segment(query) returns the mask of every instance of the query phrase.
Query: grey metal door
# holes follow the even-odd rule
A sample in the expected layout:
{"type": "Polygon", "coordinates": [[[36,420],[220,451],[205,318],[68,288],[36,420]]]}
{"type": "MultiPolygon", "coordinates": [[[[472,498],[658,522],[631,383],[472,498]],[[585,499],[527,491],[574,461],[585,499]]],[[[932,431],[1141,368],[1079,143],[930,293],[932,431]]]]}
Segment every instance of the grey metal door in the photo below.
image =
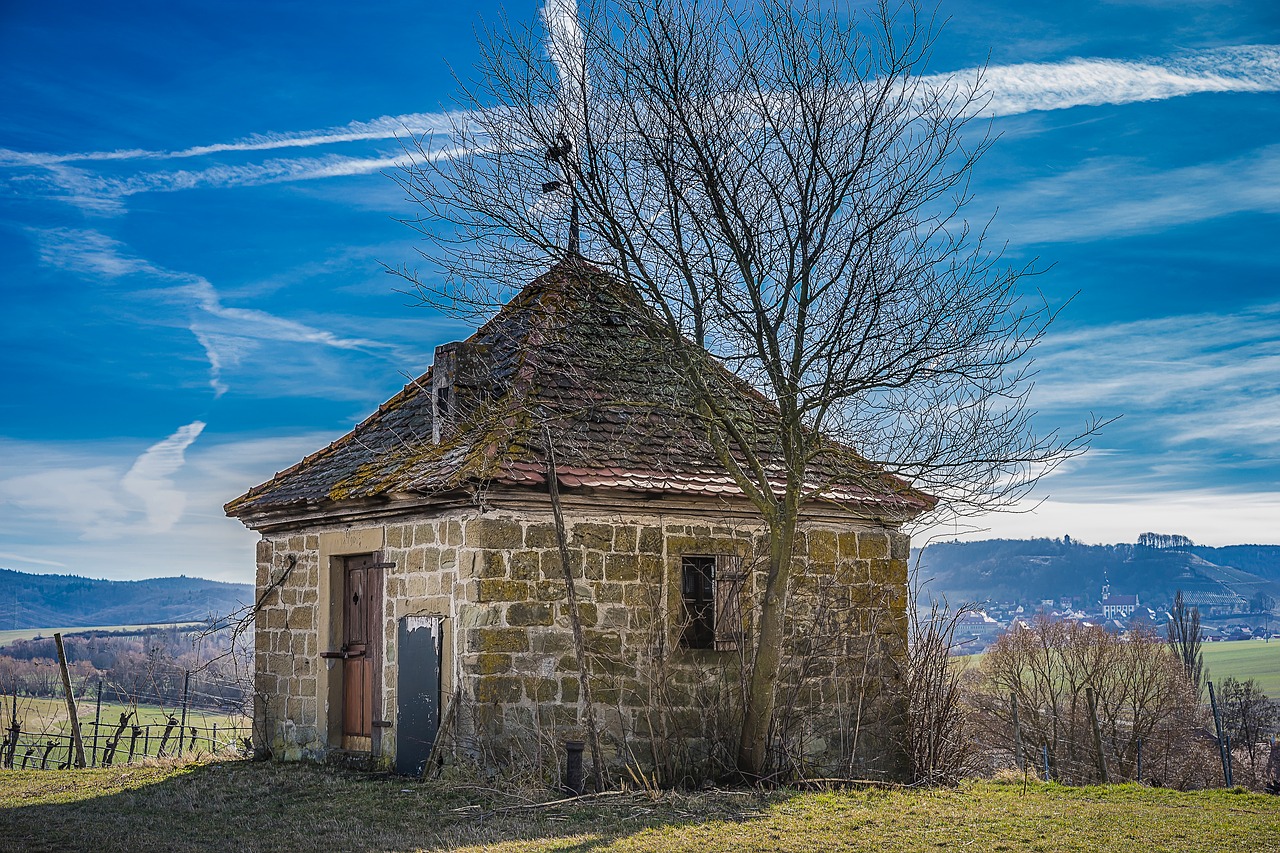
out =
{"type": "Polygon", "coordinates": [[[441,706],[441,662],[443,646],[443,616],[412,616],[400,618],[398,626],[396,769],[398,773],[417,776],[421,774],[433,747],[440,724],[441,706]]]}

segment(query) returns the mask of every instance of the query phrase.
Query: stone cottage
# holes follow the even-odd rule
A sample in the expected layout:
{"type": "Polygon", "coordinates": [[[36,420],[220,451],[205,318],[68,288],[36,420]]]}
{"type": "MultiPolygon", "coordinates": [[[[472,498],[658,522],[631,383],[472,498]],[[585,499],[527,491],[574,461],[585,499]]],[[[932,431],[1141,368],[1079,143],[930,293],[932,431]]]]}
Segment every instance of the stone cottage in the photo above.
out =
{"type": "MultiPolygon", "coordinates": [[[[351,432],[228,504],[225,511],[258,532],[255,725],[260,744],[285,760],[352,751],[419,773],[427,761],[535,768],[556,766],[565,740],[582,738],[584,714],[593,714],[610,768],[636,767],[666,782],[697,781],[730,766],[762,553],[761,520],[716,456],[694,404],[687,372],[677,371],[647,308],[630,287],[582,260],[562,262],[527,286],[469,339],[437,347],[434,364],[351,432]],[[563,531],[585,653],[580,668],[558,531],[563,531]],[[548,475],[554,469],[564,526],[554,523],[548,475]]],[[[908,539],[898,528],[931,501],[836,445],[811,468],[825,498],[809,502],[798,539],[784,668],[770,742],[775,764],[795,772],[902,775],[905,701],[901,670],[905,654],[908,539]]],[[[758,422],[756,453],[776,459],[768,427],[771,403],[703,352],[704,380],[749,423],[758,422]]]]}

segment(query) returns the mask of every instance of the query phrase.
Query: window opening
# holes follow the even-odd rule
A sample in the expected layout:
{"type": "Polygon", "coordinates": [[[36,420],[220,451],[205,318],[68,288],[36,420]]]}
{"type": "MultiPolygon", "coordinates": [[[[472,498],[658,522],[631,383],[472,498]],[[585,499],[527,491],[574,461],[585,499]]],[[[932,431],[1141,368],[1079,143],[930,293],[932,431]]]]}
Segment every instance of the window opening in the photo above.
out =
{"type": "Polygon", "coordinates": [[[738,557],[731,555],[705,556],[688,555],[682,559],[682,591],[684,623],[681,642],[686,648],[727,650],[737,650],[743,638],[743,623],[740,601],[741,590],[745,580],[738,557]]]}

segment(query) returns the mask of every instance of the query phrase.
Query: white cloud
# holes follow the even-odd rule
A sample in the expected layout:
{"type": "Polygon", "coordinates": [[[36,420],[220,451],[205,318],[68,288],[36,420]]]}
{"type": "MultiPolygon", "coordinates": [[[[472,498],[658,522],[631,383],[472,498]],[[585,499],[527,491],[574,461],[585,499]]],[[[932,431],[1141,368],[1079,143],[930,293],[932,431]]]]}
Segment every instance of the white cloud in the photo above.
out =
{"type": "Polygon", "coordinates": [[[121,480],[122,489],[141,501],[145,509],[147,529],[151,532],[166,532],[182,517],[186,503],[186,495],[174,487],[171,476],[184,465],[184,453],[204,429],[206,423],[195,421],[180,428],[166,439],[153,445],[138,457],[121,480]]]}
{"type": "MultiPolygon", "coordinates": [[[[1121,406],[1142,412],[1176,409],[1176,417],[1159,425],[1173,443],[1190,436],[1179,436],[1176,422],[1197,411],[1212,412],[1220,423],[1239,423],[1247,430],[1267,411],[1280,411],[1280,303],[1256,305],[1236,313],[1200,313],[1096,325],[1073,331],[1051,331],[1036,353],[1039,374],[1035,395],[1037,406],[1078,410],[1082,405],[1121,406]]],[[[1280,437],[1266,429],[1257,429],[1253,441],[1270,444],[1280,441],[1280,437]]]]}
{"type": "MultiPolygon", "coordinates": [[[[992,95],[983,112],[993,116],[1010,116],[1034,111],[1161,100],[1199,93],[1218,92],[1258,93],[1280,91],[1280,45],[1249,45],[1188,53],[1179,57],[1133,61],[1075,57],[1057,63],[1028,63],[990,67],[981,74],[992,95]]],[[[972,79],[980,70],[974,69],[932,78],[935,82],[972,79]]]]}
{"type": "Polygon", "coordinates": [[[147,159],[179,159],[225,153],[263,151],[367,141],[389,140],[411,136],[448,136],[458,120],[465,120],[465,114],[443,112],[439,113],[414,113],[382,117],[368,121],[354,121],[344,126],[294,132],[269,132],[226,143],[216,143],[175,150],[124,149],[63,154],[32,153],[0,148],[0,165],[46,166],[66,163],[116,161],[147,159]]]}
{"type": "Polygon", "coordinates": [[[0,438],[0,456],[14,475],[0,481],[0,560],[24,561],[34,571],[60,570],[91,577],[128,578],[185,575],[252,583],[254,568],[253,546],[259,536],[223,514],[222,504],[336,438],[331,432],[284,437],[248,438],[230,441],[204,430],[199,440],[179,449],[194,433],[192,424],[139,452],[138,442],[22,442],[0,438]],[[122,483],[132,468],[144,495],[154,496],[170,490],[181,495],[185,508],[180,517],[169,519],[162,510],[154,521],[148,517],[149,501],[127,490],[122,483]]]}
{"type": "MultiPolygon", "coordinates": [[[[75,539],[95,541],[133,539],[168,532],[182,519],[186,505],[186,492],[175,486],[173,478],[183,467],[186,451],[204,429],[205,424],[197,420],[176,430],[171,436],[153,444],[132,460],[119,454],[123,448],[87,450],[53,444],[0,441],[11,470],[21,471],[0,481],[0,503],[8,507],[6,527],[52,526],[61,530],[60,540],[75,539]]],[[[66,566],[62,560],[48,564],[66,566]]]]}
{"type": "Polygon", "coordinates": [[[1001,208],[1001,227],[1019,242],[1063,243],[1113,238],[1160,231],[1172,227],[1244,212],[1280,214],[1280,145],[1270,145],[1228,160],[1157,171],[1141,162],[1123,158],[1098,158],[1073,171],[1027,183],[1007,196],[1001,208]]]}
{"type": "Polygon", "coordinates": [[[575,116],[580,114],[580,105],[586,91],[584,37],[579,20],[576,0],[547,0],[540,11],[547,34],[546,50],[551,60],[556,65],[560,86],[560,98],[561,120],[565,127],[573,126],[575,116]]]}
{"type": "MultiPolygon", "coordinates": [[[[142,193],[178,191],[203,187],[222,188],[314,180],[373,173],[399,167],[406,159],[403,155],[345,156],[331,153],[320,157],[276,158],[246,163],[221,162],[198,169],[143,170],[123,177],[94,171],[112,164],[247,155],[280,150],[357,144],[426,135],[434,157],[456,157],[461,150],[451,146],[452,131],[469,119],[465,112],[407,113],[317,130],[263,133],[237,140],[173,150],[129,149],[58,154],[0,149],[0,165],[21,172],[8,183],[20,195],[33,186],[44,186],[43,193],[99,215],[122,213],[126,198],[142,193]]],[[[985,112],[997,116],[1106,104],[1124,104],[1212,92],[1280,92],[1280,45],[1248,45],[1186,53],[1175,57],[1128,61],[1099,58],[1073,58],[1054,63],[1028,63],[991,67],[982,72],[992,95],[985,112]]],[[[562,106],[570,110],[585,86],[581,31],[575,0],[547,0],[541,12],[549,35],[547,49],[563,83],[562,106]]],[[[977,75],[977,68],[930,77],[926,80],[945,88],[977,75]]]]}
{"type": "Polygon", "coordinates": [[[203,349],[210,366],[210,385],[219,396],[228,389],[223,375],[226,368],[234,366],[261,341],[311,344],[342,350],[386,354],[391,348],[371,339],[346,337],[257,309],[228,306],[212,283],[198,275],[166,269],[130,253],[126,245],[94,230],[64,228],[34,231],[39,245],[39,256],[45,264],[87,276],[114,279],[135,276],[146,277],[163,286],[156,293],[166,299],[178,301],[192,311],[187,326],[203,349]]]}
{"type": "MultiPolygon", "coordinates": [[[[1197,543],[1215,546],[1246,543],[1280,543],[1275,521],[1280,515],[1280,492],[1239,492],[1188,490],[1151,495],[1123,495],[1111,500],[1092,500],[1050,499],[1038,504],[1027,502],[1020,506],[1020,512],[995,514],[974,520],[977,529],[964,538],[1007,538],[1056,537],[1066,534],[1077,540],[1098,544],[1133,542],[1144,531],[1176,532],[1188,536],[1197,543]]],[[[938,527],[916,534],[913,540],[918,547],[931,536],[946,540],[969,532],[962,528],[938,527]]]]}

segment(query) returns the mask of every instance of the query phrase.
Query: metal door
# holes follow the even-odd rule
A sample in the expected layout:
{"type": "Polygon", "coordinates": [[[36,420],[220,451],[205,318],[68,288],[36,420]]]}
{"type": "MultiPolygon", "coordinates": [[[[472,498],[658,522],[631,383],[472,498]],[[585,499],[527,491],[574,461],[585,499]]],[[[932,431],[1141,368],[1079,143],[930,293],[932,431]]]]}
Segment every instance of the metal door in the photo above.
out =
{"type": "Polygon", "coordinates": [[[440,724],[441,704],[441,661],[443,645],[443,617],[434,616],[401,617],[398,628],[396,771],[406,775],[421,775],[432,750],[440,724]]]}
{"type": "Polygon", "coordinates": [[[372,554],[345,558],[344,573],[343,639],[342,655],[343,679],[343,739],[345,748],[369,750],[372,732],[380,662],[380,629],[382,570],[372,554]]]}

